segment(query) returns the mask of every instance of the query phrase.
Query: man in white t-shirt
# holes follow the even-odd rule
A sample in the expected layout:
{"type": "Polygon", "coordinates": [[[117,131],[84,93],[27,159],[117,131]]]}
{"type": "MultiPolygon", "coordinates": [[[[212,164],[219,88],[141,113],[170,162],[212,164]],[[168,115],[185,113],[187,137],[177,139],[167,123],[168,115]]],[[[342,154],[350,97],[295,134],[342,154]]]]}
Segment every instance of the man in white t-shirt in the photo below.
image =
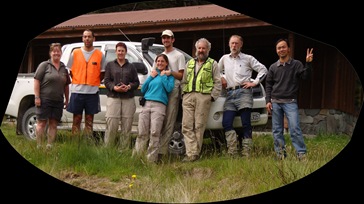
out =
{"type": "Polygon", "coordinates": [[[161,35],[162,41],[163,46],[164,45],[165,49],[163,53],[168,56],[169,64],[168,71],[166,71],[167,76],[172,75],[175,79],[175,86],[173,90],[169,95],[168,104],[161,134],[160,143],[160,150],[158,156],[159,160],[168,153],[168,145],[174,131],[174,128],[177,117],[179,107],[180,97],[180,81],[182,78],[186,63],[185,62],[185,58],[183,54],[173,47],[173,43],[175,42],[174,33],[170,30],[164,30],[161,35]]]}
{"type": "Polygon", "coordinates": [[[85,124],[83,133],[87,136],[92,136],[93,130],[94,115],[100,112],[101,110],[100,104],[99,89],[100,84],[104,77],[104,67],[105,57],[101,51],[92,45],[96,38],[93,31],[87,29],[83,31],[82,40],[85,44],[80,48],[74,50],[69,60],[68,65],[72,79],[70,101],[66,111],[73,113],[72,133],[77,134],[81,132],[81,125],[83,113],[85,114],[85,124]]]}

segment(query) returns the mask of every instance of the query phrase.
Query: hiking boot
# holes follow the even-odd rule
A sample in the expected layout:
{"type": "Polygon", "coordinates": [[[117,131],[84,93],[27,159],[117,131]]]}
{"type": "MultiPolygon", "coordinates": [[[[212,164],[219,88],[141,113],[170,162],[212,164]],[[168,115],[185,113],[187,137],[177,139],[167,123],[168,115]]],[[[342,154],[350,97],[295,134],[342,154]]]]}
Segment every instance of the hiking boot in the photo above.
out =
{"type": "Polygon", "coordinates": [[[243,139],[242,142],[242,156],[245,157],[249,157],[251,152],[252,146],[253,144],[252,139],[248,138],[249,139],[243,139]]]}
{"type": "Polygon", "coordinates": [[[234,155],[238,153],[238,138],[237,138],[238,136],[234,130],[230,130],[230,131],[225,132],[225,136],[227,144],[227,147],[228,151],[227,151],[229,155],[234,155]]]}

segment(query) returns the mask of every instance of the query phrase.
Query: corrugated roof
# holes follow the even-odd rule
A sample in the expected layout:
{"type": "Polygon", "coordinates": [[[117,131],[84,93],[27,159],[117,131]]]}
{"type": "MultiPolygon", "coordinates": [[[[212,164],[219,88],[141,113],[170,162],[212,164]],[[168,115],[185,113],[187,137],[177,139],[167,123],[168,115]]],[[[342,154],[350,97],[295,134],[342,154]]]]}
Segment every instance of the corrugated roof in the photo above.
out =
{"type": "Polygon", "coordinates": [[[133,11],[121,12],[103,13],[97,14],[88,14],[82,15],[66,21],[54,27],[55,28],[75,27],[82,26],[110,25],[125,24],[135,24],[149,22],[177,21],[186,20],[192,20],[209,18],[233,16],[236,15],[242,15],[239,13],[214,4],[209,4],[205,5],[182,7],[178,7],[158,9],[146,10],[133,11]]]}

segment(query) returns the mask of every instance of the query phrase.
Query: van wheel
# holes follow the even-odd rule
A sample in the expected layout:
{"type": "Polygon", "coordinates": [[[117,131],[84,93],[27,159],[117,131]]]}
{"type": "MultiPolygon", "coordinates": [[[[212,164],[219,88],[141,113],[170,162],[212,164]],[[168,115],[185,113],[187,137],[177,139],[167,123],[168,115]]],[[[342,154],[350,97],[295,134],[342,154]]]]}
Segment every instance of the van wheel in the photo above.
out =
{"type": "Polygon", "coordinates": [[[36,134],[35,134],[37,122],[36,117],[36,109],[35,107],[31,107],[24,113],[21,124],[23,136],[24,135],[27,139],[32,140],[36,140],[36,134]]]}
{"type": "MultiPolygon", "coordinates": [[[[181,118],[178,118],[175,124],[174,131],[172,135],[168,144],[168,151],[170,154],[179,155],[184,155],[186,151],[184,139],[184,137],[182,133],[182,127],[181,118]]],[[[180,106],[180,108],[179,111],[181,108],[180,106]]]]}
{"type": "Polygon", "coordinates": [[[169,142],[168,147],[169,153],[179,155],[184,155],[186,150],[185,147],[184,138],[181,132],[179,131],[175,131],[172,136],[169,142]]]}

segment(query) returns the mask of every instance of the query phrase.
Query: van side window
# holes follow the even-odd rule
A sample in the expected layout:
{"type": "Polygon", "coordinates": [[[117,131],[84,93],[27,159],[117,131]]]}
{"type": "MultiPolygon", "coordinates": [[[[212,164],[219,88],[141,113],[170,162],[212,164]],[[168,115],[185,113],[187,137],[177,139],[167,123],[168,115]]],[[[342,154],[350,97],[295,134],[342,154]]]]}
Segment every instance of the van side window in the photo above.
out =
{"type": "Polygon", "coordinates": [[[105,64],[107,64],[107,63],[116,59],[116,55],[115,50],[109,50],[105,51],[105,64]]]}

